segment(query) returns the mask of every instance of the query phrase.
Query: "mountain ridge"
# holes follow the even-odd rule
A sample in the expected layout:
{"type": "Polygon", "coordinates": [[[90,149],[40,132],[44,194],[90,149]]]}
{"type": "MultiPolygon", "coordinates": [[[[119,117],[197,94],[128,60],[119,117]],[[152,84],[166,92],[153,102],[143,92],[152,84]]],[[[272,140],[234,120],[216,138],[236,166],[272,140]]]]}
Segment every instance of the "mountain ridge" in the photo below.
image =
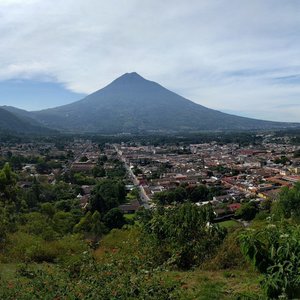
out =
{"type": "MultiPolygon", "coordinates": [[[[0,131],[5,131],[10,133],[33,134],[45,134],[54,133],[55,131],[51,129],[44,127],[37,122],[38,121],[32,120],[30,122],[29,118],[19,116],[8,110],[8,107],[2,108],[4,107],[0,107],[0,131]]],[[[14,109],[16,108],[11,108],[14,109]]]]}
{"type": "Polygon", "coordinates": [[[135,72],[131,72],[122,75],[103,88],[94,92],[80,100],[69,104],[39,111],[29,112],[29,116],[45,126],[63,131],[76,132],[115,133],[164,132],[198,131],[205,130],[241,130],[264,129],[273,129],[299,127],[300,124],[268,121],[243,117],[225,113],[205,107],[181,96],[169,90],[157,83],[146,79],[135,72]]]}

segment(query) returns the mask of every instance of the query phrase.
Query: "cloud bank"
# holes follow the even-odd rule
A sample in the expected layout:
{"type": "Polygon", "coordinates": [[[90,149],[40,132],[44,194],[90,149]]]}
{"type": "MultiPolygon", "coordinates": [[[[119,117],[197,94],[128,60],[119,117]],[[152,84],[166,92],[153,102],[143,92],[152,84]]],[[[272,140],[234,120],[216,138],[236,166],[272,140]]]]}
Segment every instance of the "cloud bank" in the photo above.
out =
{"type": "Polygon", "coordinates": [[[254,0],[250,1],[230,0],[151,1],[139,0],[113,0],[109,1],[85,0],[0,0],[0,33],[1,37],[0,58],[0,81],[15,79],[42,80],[63,84],[66,89],[78,93],[90,93],[104,86],[117,77],[126,72],[136,71],[146,78],[156,81],[170,89],[196,102],[212,108],[264,119],[287,121],[300,121],[300,2],[292,0],[254,0]]]}

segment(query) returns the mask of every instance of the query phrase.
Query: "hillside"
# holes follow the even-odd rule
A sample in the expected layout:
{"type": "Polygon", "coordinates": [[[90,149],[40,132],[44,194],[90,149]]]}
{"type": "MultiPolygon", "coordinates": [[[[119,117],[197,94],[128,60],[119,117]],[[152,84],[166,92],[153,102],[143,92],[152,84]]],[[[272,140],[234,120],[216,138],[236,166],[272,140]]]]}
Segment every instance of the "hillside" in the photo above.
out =
{"type": "Polygon", "coordinates": [[[39,124],[38,123],[38,122],[34,120],[30,120],[29,118],[17,116],[17,115],[3,108],[0,108],[0,131],[2,131],[14,133],[18,133],[39,134],[47,134],[55,132],[55,131],[47,128],[39,124]]]}

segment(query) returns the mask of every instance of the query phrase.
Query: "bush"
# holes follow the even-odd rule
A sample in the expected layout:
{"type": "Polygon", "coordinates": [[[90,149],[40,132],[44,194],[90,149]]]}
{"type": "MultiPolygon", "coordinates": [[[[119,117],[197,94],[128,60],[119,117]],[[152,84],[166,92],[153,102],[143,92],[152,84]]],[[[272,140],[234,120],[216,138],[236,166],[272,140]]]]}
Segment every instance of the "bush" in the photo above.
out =
{"type": "Polygon", "coordinates": [[[16,262],[23,262],[28,260],[26,252],[26,249],[29,249],[31,246],[42,243],[42,239],[38,237],[31,235],[30,234],[18,231],[18,232],[9,235],[8,237],[8,241],[3,251],[4,251],[5,257],[9,258],[9,261],[16,262]]]}
{"type": "Polygon", "coordinates": [[[54,230],[60,234],[62,236],[65,234],[72,233],[73,228],[75,224],[75,220],[73,214],[69,212],[58,211],[53,217],[53,226],[54,230]]]}
{"type": "Polygon", "coordinates": [[[154,251],[157,261],[167,259],[168,263],[173,264],[180,268],[188,269],[195,265],[199,265],[214,255],[218,247],[222,242],[226,234],[226,230],[220,227],[216,224],[211,223],[214,217],[213,211],[210,206],[204,206],[200,207],[194,204],[186,203],[169,208],[160,208],[155,210],[150,220],[145,214],[145,220],[141,219],[146,234],[145,238],[149,240],[149,245],[156,248],[154,251]]]}
{"type": "Polygon", "coordinates": [[[48,240],[53,240],[57,238],[57,234],[53,229],[51,225],[51,220],[49,219],[44,215],[40,213],[36,212],[32,212],[25,215],[24,216],[25,221],[25,225],[21,227],[21,230],[29,234],[33,234],[34,235],[39,236],[43,239],[48,240]]]}
{"type": "Polygon", "coordinates": [[[257,208],[255,203],[254,202],[250,202],[242,205],[241,208],[238,209],[235,214],[237,218],[241,218],[245,220],[246,221],[250,221],[254,219],[258,211],[258,208],[257,208]]]}
{"type": "Polygon", "coordinates": [[[207,263],[206,267],[217,270],[220,269],[228,269],[242,267],[246,265],[247,263],[241,251],[240,246],[239,236],[240,230],[231,234],[227,235],[223,243],[219,248],[215,257],[211,258],[213,259],[207,263]]]}
{"type": "Polygon", "coordinates": [[[61,267],[57,265],[48,265],[38,269],[31,266],[23,266],[18,278],[13,284],[4,281],[0,282],[0,298],[3,299],[103,299],[121,299],[174,300],[179,299],[179,292],[175,283],[162,277],[160,271],[154,270],[147,272],[141,268],[135,268],[134,262],[126,267],[118,261],[113,261],[109,264],[97,264],[88,251],[82,254],[80,258],[72,263],[67,267],[61,267]]]}
{"type": "Polygon", "coordinates": [[[79,235],[67,236],[55,241],[47,241],[39,237],[22,232],[19,231],[9,236],[9,242],[6,246],[4,250],[7,258],[8,256],[10,260],[14,262],[56,262],[58,261],[65,262],[73,256],[79,255],[79,254],[88,249],[87,244],[81,239],[79,235]]]}
{"type": "Polygon", "coordinates": [[[273,204],[272,209],[272,213],[276,219],[288,218],[292,218],[295,222],[300,222],[300,182],[298,182],[294,187],[290,189],[287,187],[282,188],[277,201],[273,204]]]}
{"type": "Polygon", "coordinates": [[[56,248],[52,245],[48,243],[41,241],[40,243],[36,243],[32,245],[25,250],[25,261],[34,262],[38,263],[45,262],[53,263],[57,257],[58,256],[58,252],[56,248]]]}
{"type": "Polygon", "coordinates": [[[68,235],[70,236],[66,236],[59,240],[55,241],[51,243],[54,248],[55,246],[55,248],[57,252],[56,261],[59,262],[63,263],[67,263],[74,260],[76,258],[80,256],[83,252],[88,251],[88,244],[83,240],[81,235],[68,235]]]}
{"type": "Polygon", "coordinates": [[[242,234],[240,239],[243,253],[249,260],[264,276],[264,280],[262,283],[264,289],[267,297],[271,299],[281,297],[284,299],[299,299],[300,295],[300,226],[285,224],[278,225],[270,224],[266,228],[254,230],[255,229],[249,230],[242,234]]]}
{"type": "Polygon", "coordinates": [[[118,228],[122,228],[126,223],[126,219],[125,221],[124,215],[121,211],[121,210],[117,208],[114,208],[110,210],[105,214],[103,219],[105,226],[109,228],[109,229],[118,228]]]}

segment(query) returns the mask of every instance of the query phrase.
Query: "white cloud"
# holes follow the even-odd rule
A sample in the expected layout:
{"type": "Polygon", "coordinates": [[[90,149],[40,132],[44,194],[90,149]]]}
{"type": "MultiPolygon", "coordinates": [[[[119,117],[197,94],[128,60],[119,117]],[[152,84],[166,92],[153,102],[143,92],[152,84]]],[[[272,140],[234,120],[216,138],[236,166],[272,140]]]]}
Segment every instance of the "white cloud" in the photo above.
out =
{"type": "Polygon", "coordinates": [[[0,6],[5,6],[20,5],[20,4],[24,5],[24,4],[26,5],[34,3],[38,1],[39,0],[0,0],[0,6]]]}
{"type": "Polygon", "coordinates": [[[38,0],[0,0],[0,31],[2,47],[0,49],[0,79],[46,77],[63,84],[72,91],[89,93],[102,87],[124,72],[136,71],[147,78],[157,81],[183,95],[212,108],[244,112],[253,112],[253,116],[270,119],[297,121],[300,114],[300,106],[284,109],[277,106],[299,102],[300,88],[296,81],[289,85],[277,79],[300,74],[300,36],[300,2],[291,0],[256,0],[250,1],[192,0],[188,1],[168,0],[163,1],[123,0],[100,1],[96,0],[66,0],[62,1],[38,0]]]}

